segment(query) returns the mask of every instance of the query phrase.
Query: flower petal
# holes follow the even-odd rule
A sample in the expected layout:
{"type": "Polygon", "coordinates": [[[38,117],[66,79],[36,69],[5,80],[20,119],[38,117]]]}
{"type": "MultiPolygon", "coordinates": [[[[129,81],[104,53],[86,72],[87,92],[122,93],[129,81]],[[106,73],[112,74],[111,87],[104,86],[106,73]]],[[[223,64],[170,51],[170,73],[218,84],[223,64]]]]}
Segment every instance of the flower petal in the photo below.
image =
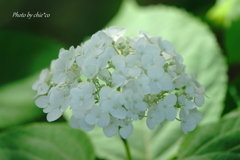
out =
{"type": "Polygon", "coordinates": [[[127,139],[131,134],[133,130],[133,125],[129,125],[127,126],[126,126],[120,129],[120,134],[122,138],[127,139]]]}
{"type": "Polygon", "coordinates": [[[50,122],[57,120],[62,114],[62,113],[59,108],[55,108],[51,110],[47,115],[47,120],[50,122]]]}
{"type": "Polygon", "coordinates": [[[173,107],[166,107],[164,110],[164,114],[166,119],[170,121],[171,121],[175,120],[176,116],[177,112],[176,114],[176,109],[173,107]]]}
{"type": "Polygon", "coordinates": [[[113,116],[117,118],[122,119],[126,118],[127,114],[127,111],[122,107],[117,107],[116,109],[114,108],[110,110],[110,112],[113,116]]]}
{"type": "Polygon", "coordinates": [[[110,117],[108,113],[105,113],[101,114],[101,115],[98,121],[97,125],[100,127],[106,127],[108,125],[110,121],[110,117]]]}

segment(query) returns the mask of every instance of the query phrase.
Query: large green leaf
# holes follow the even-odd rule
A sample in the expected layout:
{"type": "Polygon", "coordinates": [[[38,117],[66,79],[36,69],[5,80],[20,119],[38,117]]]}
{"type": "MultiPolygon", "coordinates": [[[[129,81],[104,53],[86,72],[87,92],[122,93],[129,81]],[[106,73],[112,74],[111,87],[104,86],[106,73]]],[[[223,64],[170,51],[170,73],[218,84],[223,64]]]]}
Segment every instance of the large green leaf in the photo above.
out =
{"type": "Polygon", "coordinates": [[[219,122],[202,126],[197,129],[191,134],[187,135],[184,139],[179,151],[178,158],[180,160],[198,160],[202,159],[225,160],[227,159],[236,160],[240,159],[240,116],[239,118],[240,111],[236,112],[233,112],[227,115],[219,122]]]}
{"type": "MultiPolygon", "coordinates": [[[[126,1],[117,15],[107,26],[114,25],[120,27],[124,27],[127,29],[126,36],[136,36],[140,30],[144,30],[148,32],[153,36],[161,36],[165,39],[170,40],[176,47],[177,52],[181,53],[187,66],[187,72],[194,72],[201,84],[206,87],[206,94],[211,98],[206,100],[206,102],[202,108],[200,108],[204,116],[203,120],[200,124],[209,123],[218,120],[221,114],[223,106],[223,100],[225,95],[227,78],[226,73],[227,69],[223,58],[214,36],[211,32],[208,27],[198,20],[185,12],[175,8],[159,5],[160,6],[139,7],[132,1],[126,1]]],[[[172,122],[166,122],[160,127],[155,128],[155,130],[151,131],[147,128],[144,120],[134,123],[134,132],[128,139],[134,159],[142,160],[167,159],[177,153],[178,148],[183,134],[180,128],[180,123],[176,121],[172,122]]],[[[111,138],[106,138],[103,134],[100,128],[95,128],[94,130],[89,132],[96,149],[97,156],[108,159],[121,160],[125,159],[125,155],[123,146],[118,136],[111,138]]]]}
{"type": "Polygon", "coordinates": [[[37,123],[6,131],[0,134],[0,160],[10,160],[14,159],[21,160],[93,160],[95,156],[94,155],[93,147],[85,133],[79,130],[74,130],[64,123],[56,123],[52,124],[48,123],[37,123]]]}
{"type": "Polygon", "coordinates": [[[38,108],[35,106],[33,96],[37,93],[31,89],[31,85],[37,80],[37,75],[30,77],[11,83],[0,88],[0,128],[4,128],[13,125],[24,123],[35,119],[42,115],[43,115],[42,109],[38,108]]]}

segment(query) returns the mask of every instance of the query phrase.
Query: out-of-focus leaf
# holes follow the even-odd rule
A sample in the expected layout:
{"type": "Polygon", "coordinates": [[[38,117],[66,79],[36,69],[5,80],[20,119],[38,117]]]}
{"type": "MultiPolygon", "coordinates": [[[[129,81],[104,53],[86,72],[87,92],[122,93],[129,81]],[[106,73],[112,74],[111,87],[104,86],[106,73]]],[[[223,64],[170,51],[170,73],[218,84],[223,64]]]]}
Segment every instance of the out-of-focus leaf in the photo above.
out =
{"type": "Polygon", "coordinates": [[[199,160],[206,159],[227,160],[225,159],[234,160],[239,160],[240,158],[240,116],[239,118],[240,111],[236,111],[227,115],[220,121],[216,123],[210,124],[197,128],[192,134],[186,135],[180,148],[178,155],[178,160],[199,160]]]}
{"type": "Polygon", "coordinates": [[[15,159],[20,160],[93,160],[95,156],[94,157],[94,152],[93,147],[89,139],[83,131],[78,130],[74,130],[64,123],[57,123],[53,124],[47,123],[36,123],[7,131],[0,134],[0,159],[5,160],[15,159]]]}
{"type": "MultiPolygon", "coordinates": [[[[230,26],[226,29],[225,36],[225,44],[227,52],[228,62],[230,65],[235,64],[240,64],[240,53],[239,49],[240,39],[240,18],[238,19],[233,21],[230,26]]],[[[239,7],[240,9],[240,4],[239,7]]]]}
{"type": "Polygon", "coordinates": [[[194,13],[194,14],[199,16],[203,14],[214,4],[216,0],[203,0],[199,1],[187,0],[135,0],[137,1],[139,5],[146,5],[157,4],[161,4],[175,6],[179,8],[183,8],[190,12],[194,13]]]}
{"type": "MultiPolygon", "coordinates": [[[[202,108],[200,108],[204,117],[201,124],[208,123],[218,120],[221,114],[223,106],[223,102],[226,90],[226,85],[227,79],[226,72],[227,68],[214,36],[208,28],[208,27],[187,13],[176,8],[160,6],[139,7],[131,1],[126,1],[117,15],[108,25],[109,26],[114,25],[120,27],[126,27],[127,31],[126,36],[136,36],[140,30],[144,30],[150,33],[151,36],[160,36],[172,42],[176,48],[177,52],[181,53],[184,58],[184,62],[187,66],[187,72],[194,72],[197,78],[202,85],[206,87],[206,94],[211,98],[206,100],[206,102],[202,108]]],[[[164,123],[162,127],[158,127],[151,131],[147,128],[144,120],[134,123],[134,132],[129,138],[130,149],[134,157],[133,159],[143,160],[166,159],[177,153],[181,138],[183,134],[180,128],[180,123],[176,121],[164,123]]],[[[95,146],[98,157],[102,157],[108,159],[121,160],[125,159],[125,154],[120,139],[116,136],[112,138],[106,138],[100,128],[96,128],[88,133],[90,135],[95,146]]]]}
{"type": "Polygon", "coordinates": [[[227,16],[227,20],[231,22],[232,21],[239,19],[240,19],[240,1],[239,0],[235,0],[233,5],[232,6],[232,7],[229,11],[228,15],[227,16]]]}
{"type": "Polygon", "coordinates": [[[240,76],[237,77],[231,81],[230,82],[228,85],[228,88],[227,93],[225,99],[225,103],[224,101],[225,106],[223,112],[222,111],[222,116],[226,114],[239,107],[240,107],[240,82],[239,84],[240,80],[240,76]]]}
{"type": "Polygon", "coordinates": [[[212,24],[213,21],[215,25],[223,26],[228,27],[232,22],[240,17],[240,1],[238,0],[217,0],[215,5],[208,11],[206,15],[208,19],[209,19],[212,24]]]}
{"type": "Polygon", "coordinates": [[[238,105],[235,99],[235,97],[236,95],[232,93],[235,88],[232,88],[234,87],[228,85],[228,87],[224,103],[224,109],[222,113],[222,117],[223,116],[228,113],[237,108],[238,105]]]}
{"type": "Polygon", "coordinates": [[[1,56],[0,63],[0,71],[1,75],[0,84],[1,85],[5,83],[19,79],[30,75],[37,71],[38,71],[49,65],[50,62],[53,58],[56,59],[60,48],[64,47],[62,44],[46,37],[41,36],[32,34],[28,32],[24,32],[9,30],[0,30],[0,52],[1,56]]]}
{"type": "Polygon", "coordinates": [[[208,11],[206,15],[208,19],[215,23],[215,24],[223,26],[226,25],[226,19],[228,18],[226,18],[233,5],[235,0],[218,0],[214,6],[208,11]]]}
{"type": "Polygon", "coordinates": [[[34,106],[34,99],[32,98],[36,93],[31,89],[31,85],[37,80],[37,76],[31,76],[33,77],[26,78],[6,85],[0,88],[0,128],[4,128],[13,125],[24,123],[35,119],[42,115],[43,115],[42,110],[34,106]]]}
{"type": "Polygon", "coordinates": [[[229,91],[233,98],[237,104],[237,106],[240,106],[240,82],[239,84],[240,80],[240,76],[236,77],[229,85],[229,91]]]}

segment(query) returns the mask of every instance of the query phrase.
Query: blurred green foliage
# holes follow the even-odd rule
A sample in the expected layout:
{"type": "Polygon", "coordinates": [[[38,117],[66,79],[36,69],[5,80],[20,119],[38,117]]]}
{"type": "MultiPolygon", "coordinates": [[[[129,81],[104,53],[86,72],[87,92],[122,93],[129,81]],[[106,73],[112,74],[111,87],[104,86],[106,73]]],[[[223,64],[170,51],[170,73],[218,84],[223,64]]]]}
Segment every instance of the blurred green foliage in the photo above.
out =
{"type": "Polygon", "coordinates": [[[239,138],[240,132],[240,116],[239,118],[240,110],[229,114],[225,116],[219,121],[215,123],[199,127],[190,134],[186,135],[181,146],[179,151],[178,158],[182,160],[196,160],[211,159],[222,160],[226,159],[233,160],[238,160],[240,157],[240,136],[239,138]],[[194,138],[198,136],[200,138],[194,138]]]}
{"type": "Polygon", "coordinates": [[[57,123],[53,125],[49,123],[35,123],[23,126],[1,133],[0,134],[0,159],[3,160],[17,159],[20,160],[35,160],[44,159],[55,160],[53,159],[62,160],[70,160],[74,159],[89,160],[94,160],[95,158],[94,154],[93,147],[86,135],[83,131],[71,129],[67,124],[63,123],[57,123]]]}
{"type": "Polygon", "coordinates": [[[0,85],[23,78],[37,72],[43,68],[48,67],[52,59],[55,59],[58,55],[58,51],[65,46],[55,40],[49,39],[45,37],[31,33],[27,32],[11,30],[0,30],[0,43],[2,47],[0,48],[0,52],[4,58],[0,58],[0,70],[2,75],[0,81],[0,85]]]}
{"type": "Polygon", "coordinates": [[[239,111],[235,111],[240,105],[240,54],[239,50],[240,36],[240,0],[205,0],[201,1],[183,0],[137,0],[133,7],[134,0],[114,0],[97,1],[89,0],[56,1],[2,0],[0,4],[0,74],[0,159],[8,160],[13,159],[23,160],[30,159],[61,159],[66,155],[65,159],[89,159],[100,158],[125,160],[123,147],[118,136],[109,139],[103,136],[102,131],[97,128],[86,135],[85,132],[71,129],[65,120],[61,124],[56,122],[47,124],[40,121],[46,121],[43,111],[35,106],[33,97],[35,93],[31,90],[31,86],[36,79],[40,70],[49,66],[52,59],[56,59],[60,48],[67,48],[78,45],[87,37],[106,26],[113,25],[127,28],[127,35],[137,35],[139,30],[146,30],[153,36],[160,36],[171,41],[175,45],[178,52],[183,55],[188,70],[195,72],[197,78],[206,88],[206,94],[211,98],[206,100],[206,104],[201,108],[205,118],[197,129],[185,136],[181,132],[178,122],[167,123],[162,127],[150,132],[141,122],[135,124],[135,130],[129,141],[132,153],[136,159],[202,159],[206,158],[217,159],[239,159],[239,147],[240,142],[239,131],[239,111]],[[50,18],[22,18],[12,17],[14,12],[31,14],[39,12],[50,14],[50,18]],[[91,143],[94,145],[95,154],[91,143]]]}

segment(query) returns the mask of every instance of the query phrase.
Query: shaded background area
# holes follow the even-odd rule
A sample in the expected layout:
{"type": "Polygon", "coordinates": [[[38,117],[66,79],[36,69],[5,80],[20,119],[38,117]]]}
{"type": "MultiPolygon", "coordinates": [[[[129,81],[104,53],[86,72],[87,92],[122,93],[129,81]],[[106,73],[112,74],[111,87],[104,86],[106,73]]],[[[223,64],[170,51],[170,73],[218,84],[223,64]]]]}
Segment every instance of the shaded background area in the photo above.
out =
{"type": "Polygon", "coordinates": [[[0,84],[2,84],[22,78],[28,75],[32,72],[37,71],[49,64],[50,60],[57,56],[59,49],[63,47],[68,48],[71,46],[77,46],[83,41],[84,37],[91,35],[106,25],[117,12],[121,4],[121,0],[92,1],[84,0],[80,1],[76,0],[69,1],[65,0],[57,1],[58,0],[49,1],[33,0],[35,1],[27,0],[16,0],[11,3],[6,0],[0,1],[0,45],[5,47],[1,47],[0,52],[4,58],[1,58],[0,63],[1,73],[4,74],[0,81],[0,84]],[[40,54],[45,54],[43,64],[38,66],[33,69],[29,69],[32,65],[34,59],[39,58],[40,54]],[[47,18],[43,17],[32,18],[28,19],[27,15],[28,13],[33,14],[38,14],[40,15],[45,13],[51,16],[47,18]],[[25,13],[26,17],[19,17],[13,14],[17,12],[19,14],[25,13]],[[43,50],[47,51],[50,48],[55,50],[48,51],[50,53],[42,53],[43,50]],[[41,37],[42,41],[38,39],[34,37],[41,37]],[[56,52],[50,56],[49,54],[56,52]],[[58,46],[55,49],[54,46],[58,46]],[[4,69],[8,67],[8,70],[4,69]]]}
{"type": "MultiPolygon", "coordinates": [[[[4,116],[0,114],[0,132],[14,125],[25,124],[29,124],[33,122],[46,121],[45,115],[42,110],[34,106],[34,100],[27,100],[34,93],[28,85],[36,80],[40,70],[49,66],[51,60],[56,59],[60,48],[68,49],[71,45],[75,47],[99,30],[104,28],[117,14],[123,4],[123,0],[106,0],[102,1],[86,0],[70,0],[72,1],[63,0],[59,1],[55,0],[50,1],[30,0],[1,0],[0,3],[0,71],[1,75],[0,82],[0,112],[7,113],[9,112],[13,118],[7,123],[3,122],[8,115],[4,116]],[[36,18],[20,17],[12,17],[15,12],[19,14],[23,13],[26,14],[49,14],[51,17],[40,17],[36,18]],[[25,109],[18,113],[19,108],[25,109]]],[[[228,87],[223,108],[222,116],[232,111],[240,106],[240,54],[239,50],[240,42],[240,0],[204,0],[200,1],[186,0],[136,0],[137,4],[142,7],[158,5],[164,5],[179,9],[184,10],[189,14],[200,20],[210,28],[214,34],[225,58],[228,66],[228,87]]],[[[63,117],[58,122],[66,121],[63,117]]],[[[125,0],[129,2],[135,0],[125,0]]]]}

